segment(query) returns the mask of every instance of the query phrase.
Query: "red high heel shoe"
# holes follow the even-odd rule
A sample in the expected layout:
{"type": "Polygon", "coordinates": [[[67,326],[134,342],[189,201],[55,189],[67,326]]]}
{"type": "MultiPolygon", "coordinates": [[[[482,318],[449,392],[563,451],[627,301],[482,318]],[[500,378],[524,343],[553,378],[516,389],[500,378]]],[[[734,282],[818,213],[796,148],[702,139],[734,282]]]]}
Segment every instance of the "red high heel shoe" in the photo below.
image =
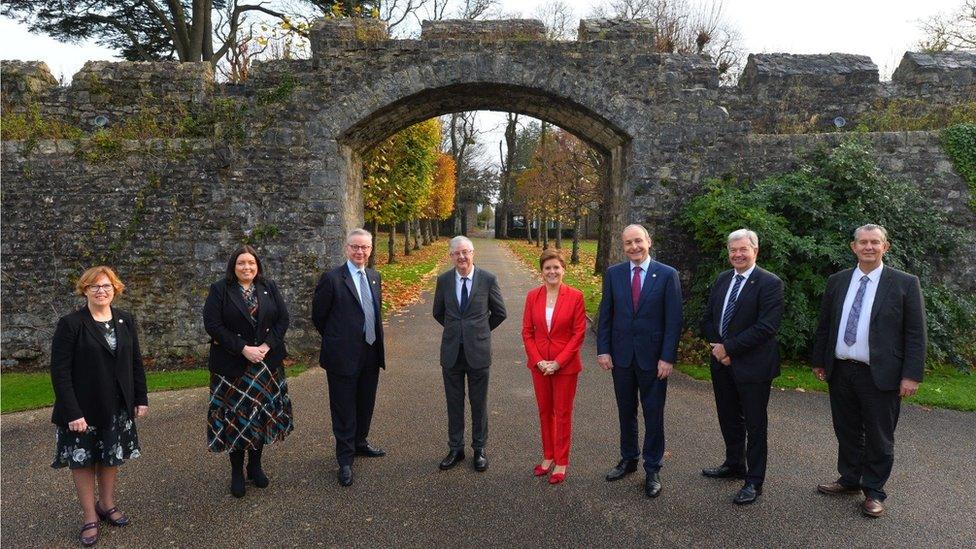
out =
{"type": "Polygon", "coordinates": [[[556,472],[551,474],[549,478],[549,484],[553,485],[561,483],[565,480],[566,472],[556,472]]]}
{"type": "Polygon", "coordinates": [[[536,465],[533,471],[533,475],[537,477],[546,475],[555,467],[554,462],[551,462],[547,468],[543,468],[540,463],[540,465],[536,465]]]}

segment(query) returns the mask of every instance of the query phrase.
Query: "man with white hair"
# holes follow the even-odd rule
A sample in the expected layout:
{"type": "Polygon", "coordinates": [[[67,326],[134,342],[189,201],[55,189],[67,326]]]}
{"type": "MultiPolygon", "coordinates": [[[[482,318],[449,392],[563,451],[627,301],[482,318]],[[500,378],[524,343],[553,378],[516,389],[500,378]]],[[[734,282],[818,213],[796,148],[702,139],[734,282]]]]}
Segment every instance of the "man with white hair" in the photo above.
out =
{"type": "Polygon", "coordinates": [[[433,300],[433,317],[444,327],[440,351],[440,358],[447,402],[450,452],[439,464],[441,470],[450,469],[464,460],[464,435],[465,377],[467,381],[472,421],[473,466],[479,473],[488,469],[488,460],[485,452],[488,430],[487,399],[489,368],[491,361],[491,332],[506,318],[506,311],[498,283],[493,273],[474,266],[474,249],[472,241],[463,236],[456,236],[450,242],[450,255],[455,267],[438,277],[433,300]]]}
{"type": "Polygon", "coordinates": [[[762,492],[767,462],[767,410],[772,380],[780,374],[780,357],[777,336],[784,310],[783,284],[779,277],[755,265],[760,245],[756,233],[747,229],[740,229],[729,234],[727,241],[728,256],[732,269],[721,272],[712,285],[709,299],[701,323],[701,332],[712,346],[711,375],[719,423],[725,446],[725,461],[718,467],[702,469],[702,475],[712,478],[745,478],[745,483],[733,498],[735,504],[742,505],[754,503],[762,492]]]}

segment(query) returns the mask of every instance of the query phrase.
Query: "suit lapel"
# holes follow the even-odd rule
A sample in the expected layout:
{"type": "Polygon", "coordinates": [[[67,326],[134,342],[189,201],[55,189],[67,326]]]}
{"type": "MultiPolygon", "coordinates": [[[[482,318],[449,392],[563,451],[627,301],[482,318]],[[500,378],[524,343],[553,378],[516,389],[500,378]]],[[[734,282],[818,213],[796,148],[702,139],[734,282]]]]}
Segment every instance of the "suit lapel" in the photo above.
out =
{"type": "Polygon", "coordinates": [[[343,266],[342,275],[345,285],[349,290],[353,296],[356,301],[362,306],[361,300],[354,281],[353,282],[352,276],[347,266],[343,266]]]}
{"type": "Polygon", "coordinates": [[[379,320],[380,314],[380,305],[378,295],[378,287],[377,272],[366,269],[366,276],[369,287],[375,318],[379,320]]]}
{"type": "MultiPolygon", "coordinates": [[[[240,311],[244,315],[245,319],[250,319],[250,314],[243,299],[242,293],[239,288],[239,283],[234,283],[227,286],[227,292],[231,300],[240,311]]],[[[255,292],[257,288],[255,284],[255,292]]]]}
{"type": "Polygon", "coordinates": [[[116,309],[112,308],[113,316],[113,320],[116,332],[116,358],[128,355],[125,351],[128,347],[132,339],[130,329],[130,327],[124,323],[121,316],[116,309]]]}
{"type": "Polygon", "coordinates": [[[873,323],[880,310],[885,299],[892,286],[892,277],[888,275],[888,269],[883,267],[879,279],[878,286],[872,306],[870,322],[873,323]]]}
{"type": "Polygon", "coordinates": [[[258,309],[257,324],[261,325],[267,313],[267,306],[270,300],[270,295],[268,294],[267,287],[263,284],[255,283],[255,295],[257,296],[258,304],[258,309]]]}
{"type": "Polygon", "coordinates": [[[453,268],[444,274],[445,280],[443,284],[443,291],[447,294],[442,297],[444,297],[445,307],[450,309],[460,317],[461,314],[456,291],[457,287],[456,272],[453,268]]]}
{"type": "MultiPolygon", "coordinates": [[[[560,312],[563,307],[563,302],[565,301],[567,292],[565,284],[561,284],[559,289],[556,302],[554,308],[551,323],[548,327],[548,332],[551,333],[556,324],[557,319],[560,312]]],[[[544,285],[542,292],[543,296],[547,296],[547,292],[544,285]]],[[[543,316],[545,312],[545,298],[543,301],[543,316]]]]}
{"type": "Polygon", "coordinates": [[[830,337],[836,344],[836,337],[838,333],[840,323],[843,313],[844,304],[854,270],[855,269],[847,269],[841,277],[842,281],[835,290],[836,294],[833,298],[835,310],[833,311],[832,326],[830,337]]]}
{"type": "Polygon", "coordinates": [[[736,299],[730,320],[734,318],[740,308],[739,305],[744,297],[748,297],[754,290],[758,281],[758,278],[761,277],[761,270],[758,266],[754,268],[752,273],[745,282],[743,286],[736,297],[736,299]]]}
{"type": "Polygon", "coordinates": [[[648,266],[648,271],[646,274],[638,299],[638,310],[651,292],[652,288],[656,282],[658,277],[657,278],[658,264],[652,259],[648,266]]]}
{"type": "Polygon", "coordinates": [[[719,333],[721,328],[721,321],[724,311],[725,298],[732,283],[734,273],[734,269],[723,273],[716,284],[716,290],[721,290],[716,293],[715,298],[712,304],[712,310],[715,326],[714,326],[716,333],[719,333]]]}
{"type": "MultiPolygon", "coordinates": [[[[91,315],[91,314],[86,305],[80,312],[84,323],[92,336],[102,345],[105,350],[114,355],[116,354],[109,345],[96,322],[91,315]]],[[[113,312],[113,321],[115,320],[113,312]]]]}

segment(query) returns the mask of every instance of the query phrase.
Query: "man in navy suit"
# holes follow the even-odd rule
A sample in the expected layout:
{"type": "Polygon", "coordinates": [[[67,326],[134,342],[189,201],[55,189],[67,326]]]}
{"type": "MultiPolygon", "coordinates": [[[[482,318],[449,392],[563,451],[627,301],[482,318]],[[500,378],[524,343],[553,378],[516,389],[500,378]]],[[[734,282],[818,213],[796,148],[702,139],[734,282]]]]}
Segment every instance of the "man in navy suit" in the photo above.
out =
{"type": "Polygon", "coordinates": [[[744,478],[745,482],[732,501],[740,505],[754,503],[762,492],[767,462],[767,410],[772,380],[780,374],[780,357],[777,336],[784,310],[783,283],[777,276],[757,266],[758,236],[751,230],[741,229],[731,233],[727,238],[728,257],[733,268],[719,274],[712,286],[708,303],[701,322],[701,333],[712,344],[711,374],[720,428],[725,444],[725,461],[718,467],[703,469],[702,475],[713,478],[744,478]]]}
{"type": "Polygon", "coordinates": [[[649,255],[652,243],[649,233],[643,226],[635,224],[626,227],[622,233],[623,249],[629,261],[609,267],[604,275],[598,322],[598,363],[604,370],[611,370],[618,410],[620,431],[620,461],[606,476],[606,481],[616,481],[636,470],[639,457],[637,411],[639,402],[644,415],[645,435],[642,452],[646,475],[644,487],[645,495],[650,498],[657,497],[662,489],[659,474],[662,463],[665,445],[663,425],[667,380],[675,364],[682,325],[682,307],[680,283],[677,272],[674,268],[652,260],[649,255]]]}
{"type": "Polygon", "coordinates": [[[382,295],[380,274],[376,271],[365,266],[371,251],[372,234],[362,229],[353,229],[347,236],[345,250],[347,261],[322,275],[316,287],[312,307],[312,321],[322,338],[320,354],[320,366],[326,370],[333,432],[336,440],[336,457],[339,465],[338,480],[343,487],[353,483],[352,465],[354,456],[381,457],[385,452],[368,444],[367,440],[374,408],[379,372],[385,365],[381,311],[382,295]]]}

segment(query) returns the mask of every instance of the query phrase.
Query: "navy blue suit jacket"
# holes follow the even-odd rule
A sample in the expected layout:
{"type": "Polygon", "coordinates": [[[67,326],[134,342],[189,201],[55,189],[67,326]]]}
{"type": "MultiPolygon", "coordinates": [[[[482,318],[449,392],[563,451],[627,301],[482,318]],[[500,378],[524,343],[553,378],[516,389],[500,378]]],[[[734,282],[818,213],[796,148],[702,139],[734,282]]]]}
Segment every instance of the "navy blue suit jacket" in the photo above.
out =
{"type": "Polygon", "coordinates": [[[604,275],[602,296],[599,311],[597,345],[599,354],[610,354],[615,367],[628,368],[634,361],[641,370],[656,371],[659,359],[675,364],[682,325],[682,298],[679,278],[676,270],[670,266],[651,260],[635,312],[631,295],[631,265],[630,261],[610,266],[604,275]]]}

